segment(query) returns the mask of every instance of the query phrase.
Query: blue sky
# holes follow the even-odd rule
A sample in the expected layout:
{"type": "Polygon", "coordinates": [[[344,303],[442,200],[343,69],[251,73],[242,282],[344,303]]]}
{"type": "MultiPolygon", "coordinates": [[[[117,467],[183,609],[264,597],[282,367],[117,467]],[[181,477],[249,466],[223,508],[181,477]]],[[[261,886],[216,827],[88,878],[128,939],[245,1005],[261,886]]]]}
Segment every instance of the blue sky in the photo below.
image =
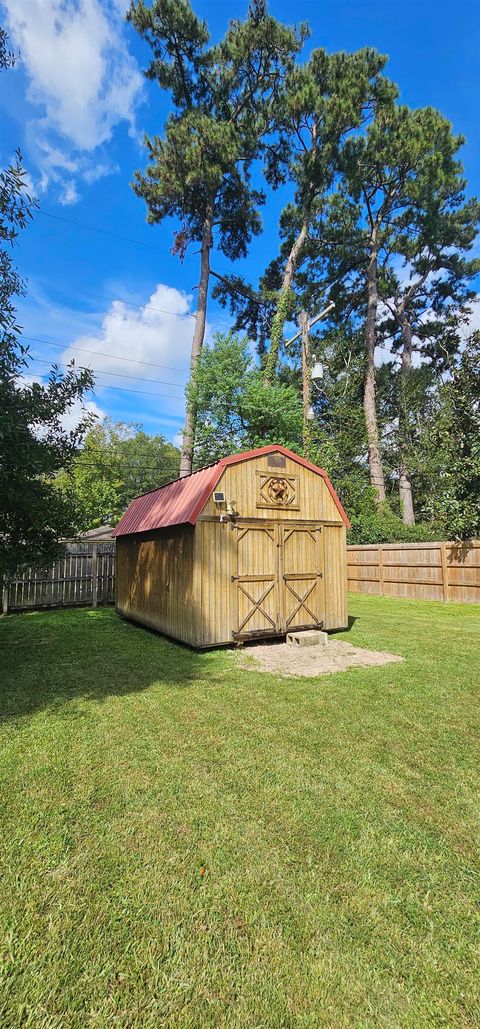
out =
{"type": "MultiPolygon", "coordinates": [[[[168,108],[167,99],[141,76],[148,51],[123,19],[125,0],[4,0],[1,14],[20,58],[15,72],[4,73],[0,82],[0,161],[4,165],[19,144],[40,208],[16,251],[17,264],[28,281],[28,295],[19,305],[20,320],[35,356],[31,371],[45,375],[49,361],[75,359],[98,370],[93,409],[114,419],[141,422],[147,430],[174,439],[183,422],[183,398],[193,323],[190,315],[198,273],[198,257],[191,251],[183,264],[170,254],[172,225],[146,226],[144,205],[129,188],[135,168],[144,168],[143,131],[160,133],[168,108]]],[[[437,106],[467,139],[463,156],[470,192],[480,194],[478,109],[480,98],[480,16],[477,0],[459,0],[455,5],[439,0],[383,0],[298,0],[294,5],[283,0],[271,0],[270,11],[285,22],[308,20],[313,33],[305,51],[315,46],[351,50],[369,44],[390,56],[387,72],[399,85],[403,101],[413,106],[437,106]]],[[[285,196],[271,195],[263,211],[264,231],[238,270],[253,281],[276,252],[278,215],[285,196]]],[[[246,2],[199,0],[192,6],[208,22],[213,39],[221,36],[229,18],[243,15],[246,2]]],[[[209,332],[228,327],[228,314],[211,301],[209,308],[209,332]]],[[[221,272],[231,270],[224,256],[213,257],[212,266],[221,272]]]]}

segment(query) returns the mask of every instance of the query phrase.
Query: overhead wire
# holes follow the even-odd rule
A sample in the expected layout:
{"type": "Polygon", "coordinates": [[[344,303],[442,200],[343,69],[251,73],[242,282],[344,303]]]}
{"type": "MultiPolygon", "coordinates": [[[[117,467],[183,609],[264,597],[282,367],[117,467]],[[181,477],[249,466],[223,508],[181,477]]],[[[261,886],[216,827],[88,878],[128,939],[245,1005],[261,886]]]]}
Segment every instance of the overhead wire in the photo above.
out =
{"type": "Polygon", "coordinates": [[[158,252],[168,254],[169,257],[173,256],[171,250],[166,249],[144,241],[136,240],[118,233],[95,226],[89,225],[76,220],[72,219],[49,212],[40,207],[36,211],[43,216],[53,220],[62,222],[82,229],[104,235],[115,239],[120,240],[158,252]]]}
{"type": "Polygon", "coordinates": [[[143,361],[139,359],[134,359],[122,356],[118,354],[115,355],[107,353],[74,346],[61,344],[40,338],[22,334],[21,338],[31,342],[35,342],[58,348],[62,350],[74,350],[77,352],[87,353],[96,356],[106,357],[118,361],[140,364],[151,367],[160,368],[171,371],[177,371],[184,374],[184,369],[172,366],[168,366],[151,362],[143,361]]]}
{"type": "MultiPolygon", "coordinates": [[[[78,364],[74,366],[81,370],[93,371],[97,374],[125,378],[132,380],[172,386],[183,389],[185,384],[175,382],[171,382],[167,380],[150,379],[147,377],[143,377],[116,372],[111,372],[97,368],[92,368],[78,364]]],[[[31,357],[33,361],[51,366],[52,362],[32,354],[31,357]]],[[[68,362],[60,361],[54,363],[68,368],[68,362]]],[[[98,383],[96,385],[102,385],[98,383]]]]}

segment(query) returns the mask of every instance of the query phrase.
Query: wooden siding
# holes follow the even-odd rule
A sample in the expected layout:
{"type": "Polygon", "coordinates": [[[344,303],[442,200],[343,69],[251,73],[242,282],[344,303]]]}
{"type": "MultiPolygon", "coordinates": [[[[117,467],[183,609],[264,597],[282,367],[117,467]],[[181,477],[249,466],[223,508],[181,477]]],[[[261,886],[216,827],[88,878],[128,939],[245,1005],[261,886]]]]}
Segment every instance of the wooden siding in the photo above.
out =
{"type": "Polygon", "coordinates": [[[470,603],[480,602],[480,541],[461,544],[436,542],[427,543],[369,545],[347,546],[348,587],[351,591],[385,596],[470,603]]]}
{"type": "Polygon", "coordinates": [[[344,525],[338,527],[325,525],[323,529],[325,593],[325,628],[328,630],[347,627],[348,623],[347,596],[346,529],[344,525]]]}
{"type": "MultiPolygon", "coordinates": [[[[331,521],[336,524],[343,524],[339,511],[323,479],[317,474],[301,466],[289,458],[285,458],[285,468],[272,467],[268,455],[226,467],[215,489],[225,492],[227,501],[235,501],[235,507],[240,518],[263,518],[267,520],[280,517],[284,520],[311,520],[315,522],[331,521]],[[295,476],[298,481],[298,506],[290,510],[270,508],[257,506],[258,486],[258,471],[267,472],[277,477],[295,476]]],[[[203,515],[219,515],[219,508],[210,497],[204,509],[203,515]]]]}
{"type": "Polygon", "coordinates": [[[195,532],[195,543],[196,593],[201,614],[198,630],[198,642],[201,647],[222,643],[233,642],[232,631],[236,617],[235,602],[235,592],[231,577],[236,573],[236,533],[231,523],[221,523],[217,521],[198,521],[195,532]]]}
{"type": "Polygon", "coordinates": [[[306,605],[301,606],[288,627],[299,627],[313,622],[312,615],[328,630],[345,627],[348,623],[346,587],[345,525],[310,525],[305,537],[305,523],[270,519],[267,523],[264,519],[239,521],[234,525],[211,519],[200,520],[196,527],[194,560],[197,571],[196,594],[202,614],[199,626],[199,646],[209,646],[219,643],[231,643],[235,631],[282,635],[301,597],[306,596],[306,605]],[[250,599],[257,600],[266,592],[265,600],[256,611],[250,599]],[[312,543],[311,534],[318,532],[318,545],[312,543]],[[321,573],[316,583],[312,578],[311,573],[321,573]],[[246,624],[241,625],[250,610],[251,614],[246,624]]]}
{"type": "Polygon", "coordinates": [[[194,528],[182,527],[143,536],[127,536],[117,538],[117,609],[124,616],[175,638],[194,645],[199,643],[197,628],[200,615],[197,605],[198,601],[194,588],[193,550],[194,546],[194,528]]]}

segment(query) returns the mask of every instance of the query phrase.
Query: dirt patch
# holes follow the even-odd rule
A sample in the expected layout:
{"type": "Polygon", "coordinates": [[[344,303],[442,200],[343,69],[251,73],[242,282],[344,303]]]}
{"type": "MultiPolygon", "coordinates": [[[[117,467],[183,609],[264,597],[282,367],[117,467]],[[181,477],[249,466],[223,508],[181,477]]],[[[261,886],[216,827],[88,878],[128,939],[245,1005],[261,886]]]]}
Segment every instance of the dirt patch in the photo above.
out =
{"type": "Polygon", "coordinates": [[[386,652],[374,651],[356,647],[346,642],[329,640],[327,646],[309,647],[290,646],[285,643],[253,644],[238,652],[237,659],[241,667],[252,670],[261,670],[286,676],[316,677],[322,675],[343,671],[349,668],[382,665],[392,662],[404,661],[402,657],[386,652]]]}

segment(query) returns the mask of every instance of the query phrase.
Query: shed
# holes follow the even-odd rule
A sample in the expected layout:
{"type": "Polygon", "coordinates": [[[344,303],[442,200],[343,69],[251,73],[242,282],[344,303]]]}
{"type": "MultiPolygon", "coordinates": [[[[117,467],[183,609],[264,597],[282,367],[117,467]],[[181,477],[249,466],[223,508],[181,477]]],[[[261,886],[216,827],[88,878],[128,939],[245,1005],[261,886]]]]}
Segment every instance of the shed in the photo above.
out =
{"type": "Polygon", "coordinates": [[[317,628],[336,629],[347,627],[346,584],[346,530],[349,520],[325,471],[282,446],[274,445],[226,457],[203,469],[133,499],[114,532],[117,548],[117,611],[125,617],[199,648],[255,638],[279,636],[294,630],[317,628]]]}

